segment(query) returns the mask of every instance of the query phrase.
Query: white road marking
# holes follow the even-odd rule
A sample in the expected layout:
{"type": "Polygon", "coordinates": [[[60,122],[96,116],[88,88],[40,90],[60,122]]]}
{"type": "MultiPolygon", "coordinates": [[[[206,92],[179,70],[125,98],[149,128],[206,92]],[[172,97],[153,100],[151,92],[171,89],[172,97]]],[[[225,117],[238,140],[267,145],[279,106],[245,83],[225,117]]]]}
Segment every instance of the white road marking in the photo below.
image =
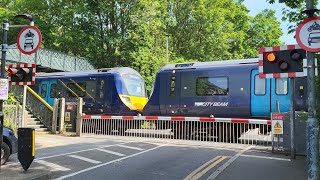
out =
{"type": "Polygon", "coordinates": [[[123,154],[117,152],[111,151],[104,149],[96,149],[96,150],[104,152],[111,154],[113,154],[119,156],[125,156],[127,155],[123,154]]]}
{"type": "Polygon", "coordinates": [[[95,164],[99,164],[102,162],[98,161],[91,159],[80,156],[74,155],[67,155],[70,157],[82,160],[88,162],[95,164]]]}
{"type": "MultiPolygon", "coordinates": [[[[67,153],[65,153],[49,156],[38,158],[34,159],[37,160],[39,160],[51,158],[56,157],[72,154],[79,153],[79,152],[83,152],[95,150],[102,148],[110,147],[119,145],[124,144],[126,144],[132,142],[137,142],[135,141],[127,141],[129,142],[124,142],[117,144],[102,146],[100,146],[96,148],[85,149],[83,150],[75,151],[67,153]]],[[[2,167],[6,167],[14,165],[20,165],[20,162],[14,162],[12,163],[8,163],[5,165],[0,166],[2,167]]]]}
{"type": "Polygon", "coordinates": [[[166,144],[158,146],[157,146],[153,148],[134,154],[121,158],[111,161],[101,164],[85,169],[84,169],[80,171],[76,172],[60,177],[54,180],[60,180],[70,177],[74,176],[78,174],[92,170],[106,165],[111,164],[115,162],[121,161],[125,159],[126,159],[142,154],[156,149],[167,145],[166,144]]]}
{"type": "Polygon", "coordinates": [[[287,161],[291,161],[291,159],[280,158],[272,157],[262,156],[248,155],[241,155],[239,156],[246,157],[251,157],[256,158],[267,159],[274,160],[287,161]]]}
{"type": "Polygon", "coordinates": [[[124,145],[118,144],[117,146],[126,148],[131,149],[142,151],[145,149],[134,147],[124,145]]]}
{"type": "Polygon", "coordinates": [[[52,171],[69,171],[70,169],[56,164],[42,160],[36,160],[35,162],[45,166],[49,167],[53,169],[52,171]]]}
{"type": "Polygon", "coordinates": [[[205,180],[213,180],[225,169],[232,163],[241,155],[246,151],[252,148],[251,146],[247,148],[242,150],[234,156],[231,158],[225,163],[221,166],[213,173],[205,180]]]}

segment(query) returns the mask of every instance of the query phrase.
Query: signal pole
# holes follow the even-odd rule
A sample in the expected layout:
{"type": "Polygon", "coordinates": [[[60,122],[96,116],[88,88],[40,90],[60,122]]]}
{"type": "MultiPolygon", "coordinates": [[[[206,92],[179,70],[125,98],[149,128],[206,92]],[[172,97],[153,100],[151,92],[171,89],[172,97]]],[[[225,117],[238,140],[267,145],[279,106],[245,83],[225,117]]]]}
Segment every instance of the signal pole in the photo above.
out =
{"type": "MultiPolygon", "coordinates": [[[[307,64],[308,72],[307,70],[308,96],[308,101],[309,103],[308,108],[307,131],[307,151],[308,173],[308,180],[317,180],[319,177],[318,173],[319,173],[318,169],[319,151],[319,127],[318,122],[316,118],[316,108],[315,110],[316,105],[315,84],[315,54],[312,52],[307,51],[307,64]]],[[[317,9],[315,9],[314,3],[315,5],[314,0],[306,0],[306,8],[308,8],[304,11],[308,16],[309,17],[313,17],[315,12],[317,11],[317,9]]]]}
{"type": "MultiPolygon", "coordinates": [[[[0,78],[5,78],[5,69],[6,53],[8,48],[7,39],[7,33],[9,29],[9,26],[8,19],[3,19],[3,23],[2,30],[3,28],[2,44],[2,48],[1,65],[1,69],[0,78]]],[[[1,148],[3,141],[3,126],[4,122],[3,113],[3,100],[0,100],[0,117],[1,115],[0,120],[0,148],[1,150],[1,148]]],[[[2,156],[2,151],[0,150],[0,157],[2,156]]],[[[1,170],[1,162],[0,164],[0,172],[1,170]]]]}
{"type": "MultiPolygon", "coordinates": [[[[6,53],[8,50],[7,38],[7,34],[9,30],[9,26],[8,19],[3,19],[3,23],[2,30],[3,28],[2,41],[2,46],[1,53],[2,51],[1,62],[1,69],[0,78],[6,78],[5,75],[5,67],[6,57],[6,53]]],[[[3,141],[3,131],[4,117],[3,110],[3,100],[0,100],[0,158],[1,156],[1,148],[3,141]]],[[[20,18],[27,19],[30,21],[30,25],[34,26],[34,17],[30,15],[26,14],[22,14],[20,15],[16,15],[15,18],[20,18]]],[[[27,25],[11,25],[11,27],[22,27],[27,25]]],[[[0,164],[0,173],[1,171],[1,162],[0,164]]]]}

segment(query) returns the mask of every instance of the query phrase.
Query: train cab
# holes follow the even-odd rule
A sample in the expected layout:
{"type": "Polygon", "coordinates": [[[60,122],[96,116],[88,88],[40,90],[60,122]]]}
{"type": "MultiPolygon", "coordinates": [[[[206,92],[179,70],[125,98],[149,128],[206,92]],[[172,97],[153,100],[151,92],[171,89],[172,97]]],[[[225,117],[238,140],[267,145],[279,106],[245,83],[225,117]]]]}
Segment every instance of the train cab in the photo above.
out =
{"type": "Polygon", "coordinates": [[[123,67],[118,68],[106,69],[84,72],[73,72],[53,73],[39,74],[36,78],[36,84],[33,88],[47,103],[53,106],[54,98],[66,98],[66,102],[76,102],[77,97],[82,97],[84,102],[83,108],[83,112],[87,114],[127,115],[135,115],[141,111],[146,103],[147,99],[145,84],[144,80],[138,72],[131,68],[123,67]]]}

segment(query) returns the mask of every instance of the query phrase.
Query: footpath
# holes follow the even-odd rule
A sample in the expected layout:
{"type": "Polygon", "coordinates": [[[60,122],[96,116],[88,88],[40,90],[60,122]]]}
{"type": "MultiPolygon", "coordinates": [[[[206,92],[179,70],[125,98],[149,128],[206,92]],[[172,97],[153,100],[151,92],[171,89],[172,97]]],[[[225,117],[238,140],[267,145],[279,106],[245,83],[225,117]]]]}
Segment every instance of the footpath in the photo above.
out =
{"type": "MultiPolygon", "coordinates": [[[[0,176],[0,180],[46,180],[50,179],[50,171],[44,166],[42,166],[32,167],[32,163],[30,168],[25,173],[24,171],[18,160],[17,155],[18,154],[14,154],[10,156],[9,161],[6,165],[1,166],[0,176]]],[[[71,141],[75,139],[72,139],[73,134],[71,134],[67,137],[59,135],[45,134],[36,134],[36,147],[36,151],[40,149],[53,147],[62,145],[65,140],[66,142],[66,137],[67,138],[69,139],[67,141],[71,141]]],[[[76,141],[74,142],[68,142],[69,144],[76,143],[76,141]]]]}

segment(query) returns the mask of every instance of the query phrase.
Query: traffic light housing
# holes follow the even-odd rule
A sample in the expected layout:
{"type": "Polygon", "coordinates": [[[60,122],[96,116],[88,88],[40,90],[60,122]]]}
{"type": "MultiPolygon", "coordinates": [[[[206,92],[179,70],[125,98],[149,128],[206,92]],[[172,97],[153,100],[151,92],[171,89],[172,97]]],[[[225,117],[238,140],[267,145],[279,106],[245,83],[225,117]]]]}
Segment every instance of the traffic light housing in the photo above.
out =
{"type": "Polygon", "coordinates": [[[284,73],[299,72],[303,72],[303,61],[306,57],[306,51],[301,49],[291,49],[287,50],[278,50],[266,52],[263,52],[263,74],[284,73]]]}
{"type": "Polygon", "coordinates": [[[35,64],[30,64],[32,65],[26,64],[21,64],[23,65],[17,64],[13,65],[12,63],[10,66],[9,64],[8,72],[9,84],[16,85],[33,85],[35,82],[35,64]]]}

